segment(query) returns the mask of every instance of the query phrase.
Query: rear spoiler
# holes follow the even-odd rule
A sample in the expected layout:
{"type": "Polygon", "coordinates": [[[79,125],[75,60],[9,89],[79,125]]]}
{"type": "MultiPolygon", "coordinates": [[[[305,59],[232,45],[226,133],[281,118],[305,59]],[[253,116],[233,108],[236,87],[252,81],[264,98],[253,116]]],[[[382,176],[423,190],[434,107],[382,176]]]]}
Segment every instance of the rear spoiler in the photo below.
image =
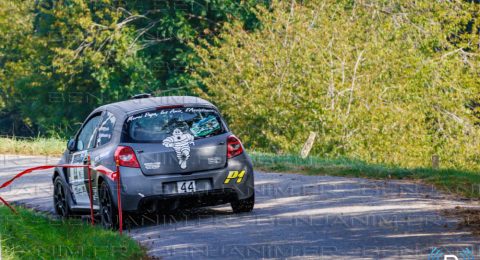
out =
{"type": "Polygon", "coordinates": [[[137,94],[130,97],[130,99],[136,99],[151,98],[152,96],[152,94],[147,93],[143,93],[141,94],[137,94]]]}

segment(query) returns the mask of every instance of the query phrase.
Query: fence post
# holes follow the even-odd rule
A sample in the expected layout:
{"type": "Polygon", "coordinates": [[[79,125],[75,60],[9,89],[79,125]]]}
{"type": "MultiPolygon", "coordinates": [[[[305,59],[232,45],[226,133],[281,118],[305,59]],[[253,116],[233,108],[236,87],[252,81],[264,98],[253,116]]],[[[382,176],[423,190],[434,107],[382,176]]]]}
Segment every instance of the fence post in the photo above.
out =
{"type": "Polygon", "coordinates": [[[438,155],[432,155],[432,168],[436,170],[439,169],[439,164],[440,159],[438,155]]]}
{"type": "Polygon", "coordinates": [[[90,206],[90,211],[91,223],[92,227],[95,223],[94,222],[93,199],[92,184],[91,165],[91,159],[90,155],[88,155],[87,160],[87,168],[88,176],[89,188],[90,206]]]}
{"type": "Polygon", "coordinates": [[[119,162],[117,159],[116,164],[116,168],[117,174],[116,172],[117,180],[117,201],[118,207],[119,225],[119,233],[122,234],[123,232],[123,214],[121,200],[121,191],[120,172],[119,162]]]}
{"type": "Polygon", "coordinates": [[[300,154],[301,158],[305,159],[308,155],[313,146],[314,142],[315,142],[316,134],[315,132],[310,132],[309,136],[307,140],[304,144],[304,146],[303,146],[300,154]]]}
{"type": "Polygon", "coordinates": [[[17,215],[18,215],[18,212],[14,209],[16,208],[14,208],[6,201],[1,197],[0,196],[0,201],[6,206],[14,213],[17,215]]]}

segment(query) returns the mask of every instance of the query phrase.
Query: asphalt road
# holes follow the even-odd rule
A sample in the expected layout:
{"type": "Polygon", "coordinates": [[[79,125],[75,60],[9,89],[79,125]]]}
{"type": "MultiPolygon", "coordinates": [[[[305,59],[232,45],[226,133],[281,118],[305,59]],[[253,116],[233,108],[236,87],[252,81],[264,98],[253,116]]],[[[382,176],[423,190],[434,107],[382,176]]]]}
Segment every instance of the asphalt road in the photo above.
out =
{"type": "MultiPolygon", "coordinates": [[[[478,259],[479,246],[478,237],[472,236],[468,230],[458,229],[458,219],[443,216],[440,211],[458,206],[467,207],[477,207],[479,202],[457,200],[428,186],[399,181],[375,181],[363,179],[322,176],[310,176],[256,172],[256,207],[252,213],[233,214],[229,205],[185,211],[169,216],[150,216],[130,221],[131,230],[126,233],[148,248],[148,254],[165,259],[176,258],[251,258],[310,258],[314,259],[375,258],[426,259],[434,246],[446,253],[457,254],[468,246],[478,259]]],[[[0,196],[10,201],[20,203],[42,211],[53,212],[51,176],[49,170],[29,175],[18,181],[10,188],[0,192],[0,196]]],[[[47,163],[56,163],[56,158],[0,155],[0,183],[26,168],[47,163]]]]}

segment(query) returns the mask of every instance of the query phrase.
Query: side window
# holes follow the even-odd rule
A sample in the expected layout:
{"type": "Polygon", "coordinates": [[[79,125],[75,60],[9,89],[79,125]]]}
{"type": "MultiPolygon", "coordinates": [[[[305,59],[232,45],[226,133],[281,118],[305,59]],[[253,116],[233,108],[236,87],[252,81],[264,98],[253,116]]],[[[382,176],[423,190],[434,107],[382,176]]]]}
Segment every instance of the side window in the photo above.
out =
{"type": "Polygon", "coordinates": [[[97,147],[108,143],[112,139],[114,126],[115,126],[116,119],[114,115],[110,112],[106,112],[103,117],[100,126],[98,130],[98,134],[96,142],[97,147]]]}
{"type": "Polygon", "coordinates": [[[85,124],[80,133],[78,136],[77,143],[77,147],[76,147],[78,151],[86,150],[91,148],[94,147],[95,143],[94,142],[94,138],[96,133],[97,127],[101,119],[101,115],[98,115],[93,117],[85,124]]]}

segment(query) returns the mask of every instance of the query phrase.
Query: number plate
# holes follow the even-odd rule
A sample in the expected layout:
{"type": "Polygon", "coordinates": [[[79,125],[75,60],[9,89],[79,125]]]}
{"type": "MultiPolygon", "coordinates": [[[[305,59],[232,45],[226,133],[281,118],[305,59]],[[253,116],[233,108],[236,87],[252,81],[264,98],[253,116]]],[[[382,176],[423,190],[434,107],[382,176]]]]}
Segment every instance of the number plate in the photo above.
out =
{"type": "Polygon", "coordinates": [[[196,190],[196,185],[195,181],[191,180],[193,181],[185,181],[177,182],[177,193],[186,193],[195,192],[196,190]]]}

